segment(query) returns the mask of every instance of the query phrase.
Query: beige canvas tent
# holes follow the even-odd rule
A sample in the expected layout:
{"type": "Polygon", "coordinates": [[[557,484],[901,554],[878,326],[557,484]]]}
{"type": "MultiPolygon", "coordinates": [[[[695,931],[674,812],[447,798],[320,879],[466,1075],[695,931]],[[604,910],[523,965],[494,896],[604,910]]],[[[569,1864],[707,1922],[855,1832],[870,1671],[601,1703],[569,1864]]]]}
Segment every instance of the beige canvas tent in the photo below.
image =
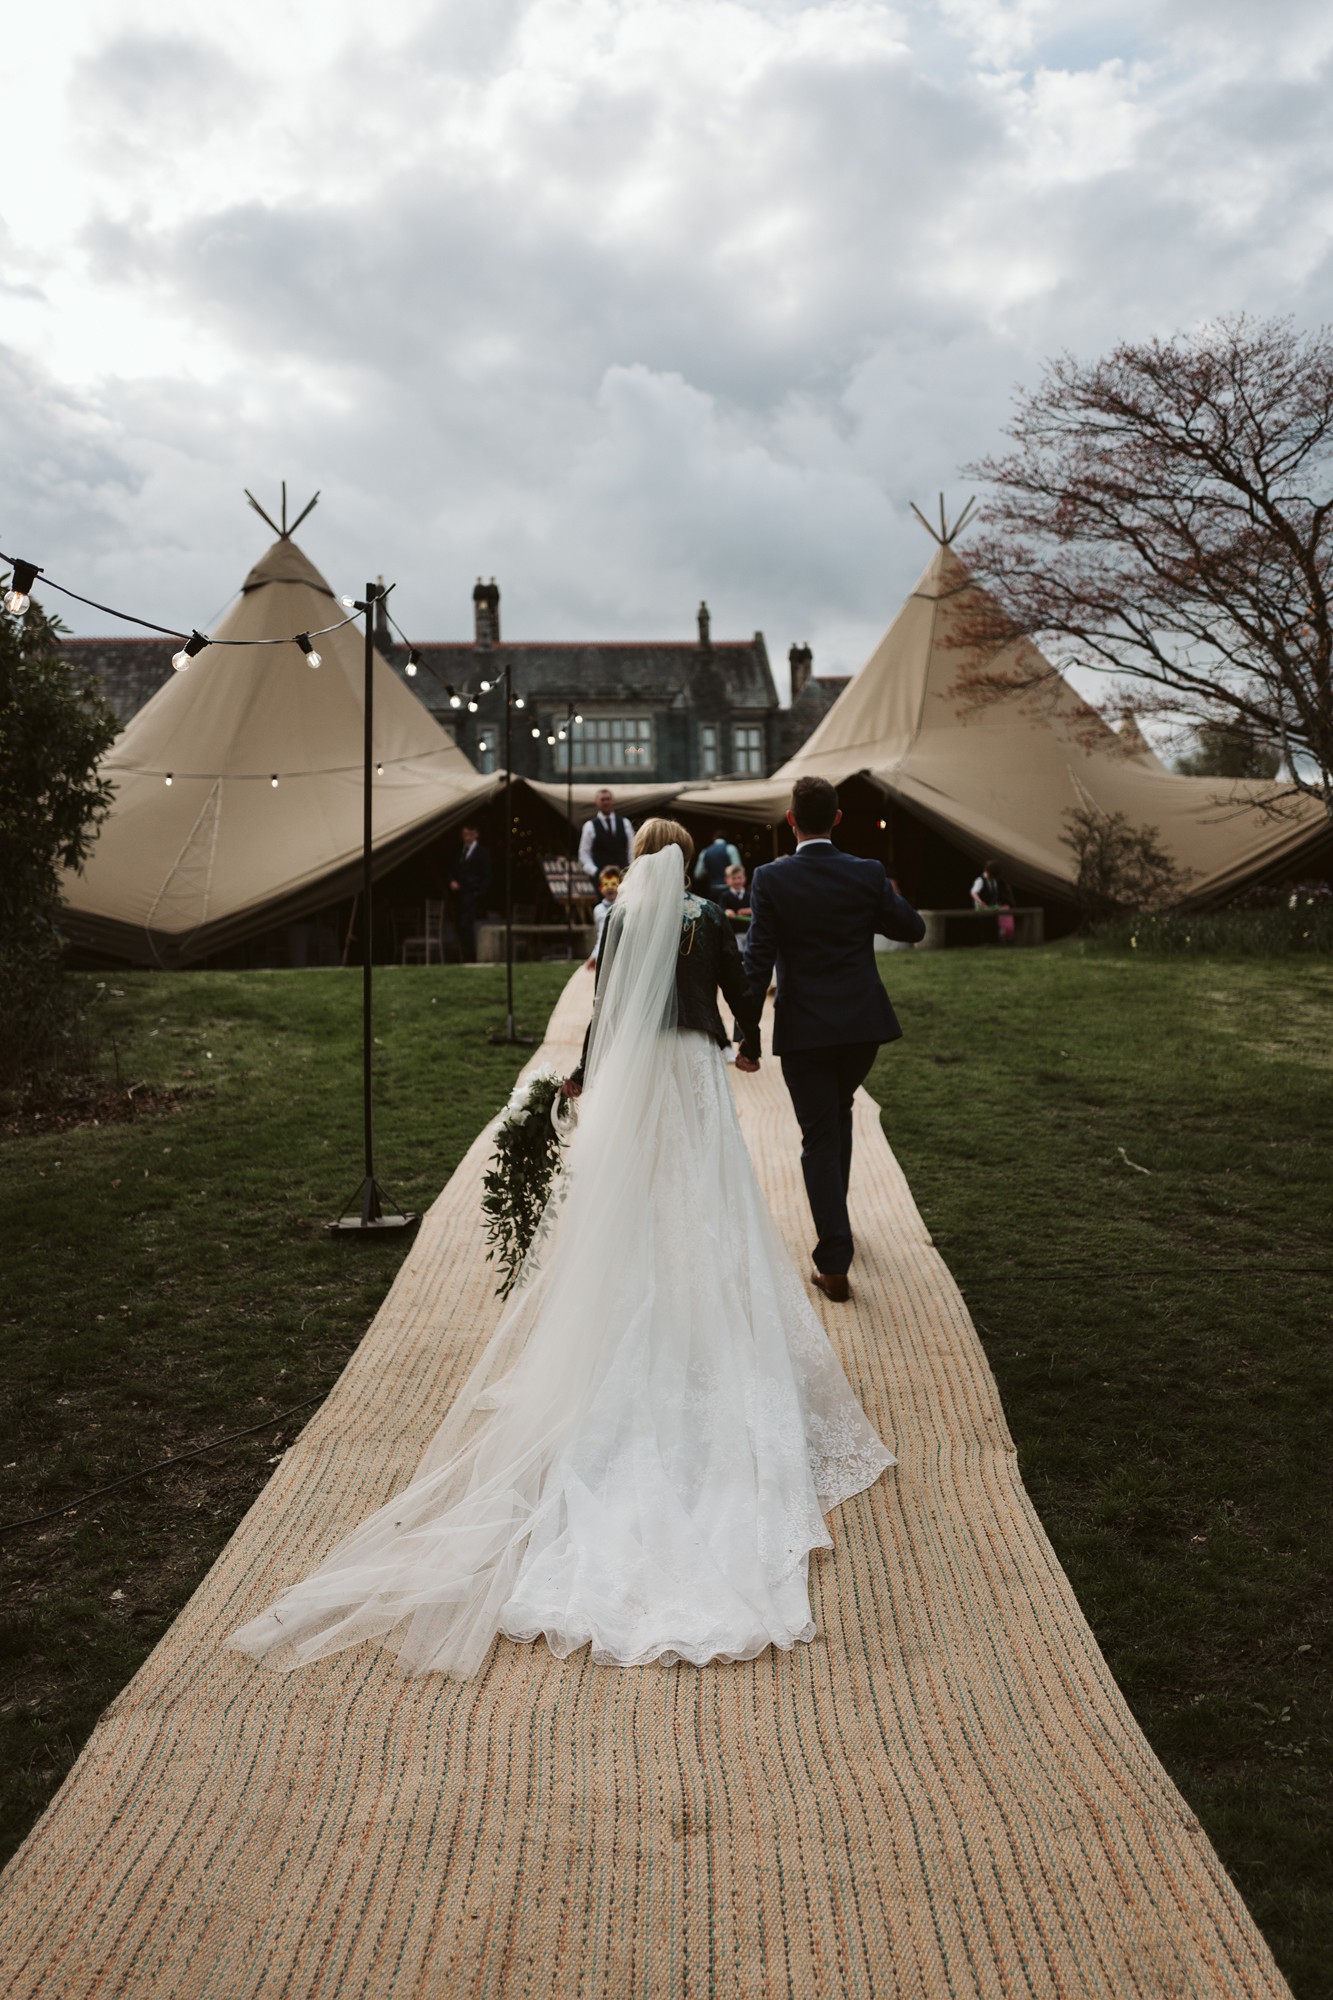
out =
{"type": "MultiPolygon", "coordinates": [[[[1075,858],[1061,839],[1069,809],[1086,807],[1125,814],[1134,826],[1152,825],[1188,879],[1190,900],[1212,900],[1263,874],[1292,871],[1329,838],[1325,818],[1311,802],[1277,818],[1261,809],[1278,789],[1269,782],[1182,777],[1169,772],[1138,734],[1119,735],[1058,675],[1036,691],[968,707],[956,685],[975,657],[960,640],[969,597],[979,589],[954,551],[942,544],[887,634],[797,755],[767,780],[722,784],[679,793],[678,808],[703,812],[718,808],[742,819],[780,822],[794,778],[808,772],[840,784],[858,775],[973,858],[993,855],[1023,892],[1063,900],[1072,894],[1075,858]]],[[[995,666],[1044,664],[1025,640],[995,661],[995,666]]]]}
{"type": "MultiPolygon", "coordinates": [[[[357,891],[362,853],[364,640],[359,626],[348,625],[314,641],[323,663],[314,671],[297,644],[233,647],[214,643],[166,683],[117,738],[102,767],[115,783],[114,803],[83,872],[65,878],[66,928],[75,945],[148,964],[184,965],[293,921],[357,891]]],[[[481,776],[415,696],[377,654],[374,662],[375,780],[373,811],[376,874],[385,872],[497,791],[499,779],[481,776]]],[[[241,594],[211,635],[215,641],[282,638],[332,625],[347,615],[321,575],[289,537],[282,534],[246,578],[241,594]]]]}

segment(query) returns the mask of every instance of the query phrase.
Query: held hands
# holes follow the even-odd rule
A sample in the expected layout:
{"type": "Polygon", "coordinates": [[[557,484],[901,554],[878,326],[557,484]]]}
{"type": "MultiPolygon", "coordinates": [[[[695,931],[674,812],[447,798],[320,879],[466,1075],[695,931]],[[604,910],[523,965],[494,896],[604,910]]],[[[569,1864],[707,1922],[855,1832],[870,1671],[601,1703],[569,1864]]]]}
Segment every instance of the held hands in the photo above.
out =
{"type": "Polygon", "coordinates": [[[738,1052],[734,1060],[734,1068],[743,1073],[758,1073],[760,1069],[760,1061],[746,1056],[742,1053],[738,1052]]]}

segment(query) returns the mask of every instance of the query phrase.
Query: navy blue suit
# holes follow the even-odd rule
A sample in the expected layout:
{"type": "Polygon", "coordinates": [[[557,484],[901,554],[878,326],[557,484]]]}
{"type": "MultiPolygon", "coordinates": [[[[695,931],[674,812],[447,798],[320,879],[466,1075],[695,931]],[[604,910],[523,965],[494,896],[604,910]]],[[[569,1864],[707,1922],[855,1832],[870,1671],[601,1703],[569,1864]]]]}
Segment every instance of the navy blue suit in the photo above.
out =
{"type": "Polygon", "coordinates": [[[752,919],[743,954],[755,1004],[761,1004],[774,969],[778,979],[772,1052],[782,1059],[784,1076],[803,1135],[802,1167],[818,1239],[813,1254],[816,1269],[829,1274],[846,1273],[852,1260],[853,1242],[846,1206],[852,1147],[852,1101],[882,1043],[898,1039],[902,1032],[880,977],[873,944],[876,933],[904,942],[919,943],[926,931],[918,912],[892,889],[881,863],[846,854],[828,842],[803,842],[795,854],[757,868],[750,886],[752,919]]]}

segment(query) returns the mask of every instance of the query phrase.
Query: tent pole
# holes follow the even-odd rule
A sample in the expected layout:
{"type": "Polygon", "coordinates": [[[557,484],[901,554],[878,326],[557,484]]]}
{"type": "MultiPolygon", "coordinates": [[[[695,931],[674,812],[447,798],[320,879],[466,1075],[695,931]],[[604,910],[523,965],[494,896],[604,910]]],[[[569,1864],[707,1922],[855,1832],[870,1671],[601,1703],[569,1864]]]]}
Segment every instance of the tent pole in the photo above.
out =
{"type": "Polygon", "coordinates": [[[334,1223],[329,1225],[331,1233],[382,1234],[413,1226],[419,1217],[400,1211],[390,1202],[386,1212],[385,1197],[374,1172],[372,1069],[373,1045],[373,931],[374,609],[383,587],[367,582],[364,601],[357,606],[365,615],[363,714],[363,868],[361,896],[363,944],[362,957],[362,1064],[364,1175],[361,1187],[334,1223]],[[359,1215],[348,1213],[359,1205],[359,1215]]]}

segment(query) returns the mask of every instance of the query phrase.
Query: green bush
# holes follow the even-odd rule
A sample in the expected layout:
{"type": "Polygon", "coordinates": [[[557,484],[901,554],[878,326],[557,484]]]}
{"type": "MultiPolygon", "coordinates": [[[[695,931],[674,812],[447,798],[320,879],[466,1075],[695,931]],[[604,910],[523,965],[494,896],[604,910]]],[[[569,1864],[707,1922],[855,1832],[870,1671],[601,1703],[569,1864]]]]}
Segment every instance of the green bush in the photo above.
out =
{"type": "Polygon", "coordinates": [[[60,627],[34,603],[23,618],[0,614],[0,1016],[5,1023],[0,1045],[0,1087],[66,1060],[77,1045],[78,1007],[62,968],[63,942],[59,928],[61,868],[81,866],[110,804],[110,784],[98,774],[98,763],[118,731],[114,715],[60,654],[60,627]]]}
{"type": "Polygon", "coordinates": [[[1333,948],[1333,897],[1328,884],[1290,884],[1283,898],[1260,907],[1231,907],[1205,911],[1164,910],[1123,915],[1101,924],[1081,942],[1083,950],[1176,955],[1218,953],[1258,957],[1332,952],[1333,948]]]}

